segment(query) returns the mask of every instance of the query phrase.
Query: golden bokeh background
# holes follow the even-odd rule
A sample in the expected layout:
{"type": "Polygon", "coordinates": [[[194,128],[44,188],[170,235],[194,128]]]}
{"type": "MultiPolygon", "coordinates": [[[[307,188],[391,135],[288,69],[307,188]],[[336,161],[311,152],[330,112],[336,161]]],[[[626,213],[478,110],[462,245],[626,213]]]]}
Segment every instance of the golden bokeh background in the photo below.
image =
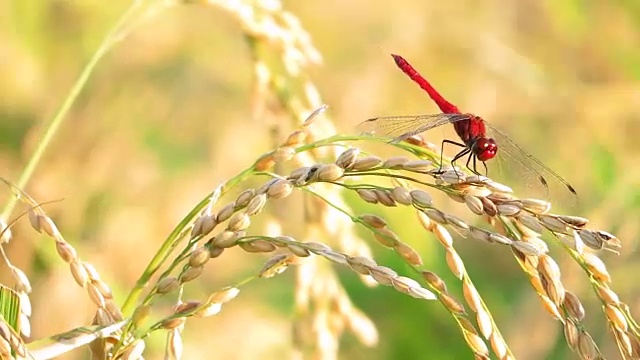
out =
{"type": "MultiPolygon", "coordinates": [[[[640,3],[634,0],[596,1],[559,0],[485,1],[456,0],[391,2],[356,0],[348,1],[284,1],[283,7],[297,16],[325,60],[309,72],[340,133],[356,133],[356,124],[371,116],[431,113],[438,111],[425,94],[396,69],[388,53],[402,54],[460,109],[480,114],[570,181],[579,192],[580,204],[558,210],[591,219],[593,228],[611,231],[623,241],[621,254],[601,254],[614,280],[613,287],[634,314],[640,314],[640,289],[637,285],[640,187],[640,3]]],[[[95,265],[120,304],[164,238],[191,208],[218,184],[251,164],[259,155],[273,148],[269,121],[252,117],[252,67],[250,51],[237,21],[215,5],[174,5],[151,16],[105,56],[72,108],[25,190],[39,201],[60,200],[45,207],[67,239],[85,260],[95,265]]],[[[82,69],[129,1],[67,1],[5,0],[0,2],[0,176],[16,182],[50,118],[56,113],[82,69]]],[[[277,359],[289,357],[293,277],[291,271],[277,278],[253,282],[216,317],[189,321],[184,332],[185,359],[277,359]]],[[[365,348],[349,335],[343,339],[340,359],[455,359],[472,357],[458,329],[439,304],[421,302],[384,287],[366,288],[351,271],[338,271],[354,303],[373,319],[381,336],[376,348],[365,348]]],[[[457,238],[457,248],[509,344],[519,359],[573,359],[564,339],[561,324],[548,316],[507,248],[457,238]]],[[[52,241],[35,233],[24,220],[14,228],[14,239],[6,246],[10,259],[27,273],[33,286],[32,338],[46,337],[88,323],[96,310],[82,289],[75,285],[65,265],[57,258],[52,241]]],[[[607,358],[619,357],[586,275],[558,246],[551,246],[567,289],[579,295],[588,313],[585,324],[607,358]]],[[[421,252],[426,267],[444,276],[448,274],[442,251],[419,227],[410,210],[382,209],[348,198],[355,210],[383,214],[404,238],[421,252]]],[[[266,258],[236,250],[211,262],[190,294],[197,298],[256,273],[266,258]]],[[[159,332],[148,341],[146,359],[162,357],[164,336],[159,332]]],[[[402,269],[401,261],[372,242],[376,259],[402,269]]],[[[460,204],[441,202],[441,207],[475,222],[460,204]]],[[[62,357],[66,359],[88,358],[88,349],[82,348],[62,357]]],[[[289,124],[293,121],[281,113],[269,117],[289,124]]],[[[435,129],[431,141],[438,143],[444,132],[435,129]]],[[[2,266],[2,283],[12,285],[2,266]]],[[[5,202],[11,195],[7,189],[0,197],[5,202]]],[[[508,173],[497,180],[513,180],[508,173]]]]}

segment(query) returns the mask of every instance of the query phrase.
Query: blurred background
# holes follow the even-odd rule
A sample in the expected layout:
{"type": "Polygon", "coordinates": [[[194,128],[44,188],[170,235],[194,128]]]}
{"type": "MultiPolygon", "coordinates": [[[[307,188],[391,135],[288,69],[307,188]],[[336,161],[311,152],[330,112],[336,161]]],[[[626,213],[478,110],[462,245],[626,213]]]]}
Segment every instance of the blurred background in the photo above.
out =
{"type": "MultiPolygon", "coordinates": [[[[639,289],[637,285],[640,187],[640,4],[637,0],[591,1],[562,0],[470,1],[331,1],[283,1],[283,7],[297,16],[325,60],[309,72],[340,133],[356,133],[356,125],[369,117],[439,112],[424,93],[396,69],[388,53],[402,54],[450,100],[464,111],[477,112],[572,183],[580,195],[579,205],[556,210],[589,218],[594,229],[608,230],[624,242],[620,255],[601,254],[614,280],[613,287],[636,315],[640,313],[639,289]]],[[[253,71],[250,52],[237,21],[215,6],[174,6],[155,15],[118,45],[100,62],[25,190],[39,201],[61,200],[45,208],[84,260],[94,264],[121,303],[163,239],[192,207],[218,184],[243,169],[273,146],[268,123],[252,117],[251,102],[253,71]]],[[[0,176],[16,183],[39,138],[101,40],[129,5],[129,1],[31,0],[0,0],[0,176]]],[[[216,317],[191,321],[184,331],[185,358],[272,359],[288,357],[290,346],[293,271],[272,279],[253,282],[216,317]]],[[[440,304],[420,302],[386,287],[366,288],[351,271],[338,270],[352,301],[376,322],[381,337],[376,348],[365,348],[349,335],[341,341],[341,359],[455,359],[472,357],[456,325],[440,304]]],[[[519,359],[572,359],[559,323],[548,316],[507,248],[457,238],[457,248],[507,341],[519,359]]],[[[82,289],[76,286],[49,239],[37,235],[24,221],[14,229],[14,239],[7,247],[11,260],[28,274],[33,286],[33,339],[45,337],[88,323],[96,310],[82,289]]],[[[587,311],[586,325],[608,359],[619,357],[585,273],[558,247],[550,246],[563,271],[563,284],[582,299],[587,311]]],[[[398,233],[421,252],[427,268],[439,273],[451,284],[458,284],[447,269],[442,250],[425,232],[414,233],[406,221],[415,217],[408,208],[388,210],[349,198],[356,211],[382,214],[398,233]]],[[[203,297],[213,289],[233,283],[259,270],[265,258],[236,251],[208,264],[195,296],[203,297]]],[[[372,244],[377,261],[399,268],[404,266],[392,253],[372,244]]],[[[164,336],[154,335],[148,343],[147,359],[161,358],[164,336]]],[[[475,222],[462,205],[442,200],[439,207],[475,222]]],[[[64,359],[88,358],[87,348],[67,354],[64,359]]],[[[451,131],[436,130],[427,138],[436,143],[451,131]]],[[[2,204],[11,196],[8,190],[0,194],[2,204]]],[[[509,185],[509,174],[495,176],[509,185]]],[[[10,281],[3,266],[1,281],[10,281]]]]}

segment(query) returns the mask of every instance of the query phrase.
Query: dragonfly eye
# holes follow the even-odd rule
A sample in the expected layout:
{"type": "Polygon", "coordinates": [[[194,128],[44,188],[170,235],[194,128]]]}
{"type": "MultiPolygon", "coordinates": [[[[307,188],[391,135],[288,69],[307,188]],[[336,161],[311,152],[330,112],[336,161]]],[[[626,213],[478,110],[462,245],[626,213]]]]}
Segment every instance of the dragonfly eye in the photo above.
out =
{"type": "Polygon", "coordinates": [[[479,138],[473,145],[473,152],[479,160],[484,161],[491,159],[497,154],[498,146],[494,140],[485,138],[479,138]]]}

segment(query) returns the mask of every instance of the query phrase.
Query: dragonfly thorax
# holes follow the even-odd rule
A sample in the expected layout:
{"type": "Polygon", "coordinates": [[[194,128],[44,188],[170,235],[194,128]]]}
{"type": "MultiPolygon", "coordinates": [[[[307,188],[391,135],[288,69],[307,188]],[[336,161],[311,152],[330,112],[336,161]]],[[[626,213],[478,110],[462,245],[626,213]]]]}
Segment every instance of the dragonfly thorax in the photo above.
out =
{"type": "Polygon", "coordinates": [[[496,154],[498,149],[498,145],[493,138],[482,137],[478,137],[471,145],[471,149],[474,155],[481,161],[486,161],[493,158],[496,154]]]}

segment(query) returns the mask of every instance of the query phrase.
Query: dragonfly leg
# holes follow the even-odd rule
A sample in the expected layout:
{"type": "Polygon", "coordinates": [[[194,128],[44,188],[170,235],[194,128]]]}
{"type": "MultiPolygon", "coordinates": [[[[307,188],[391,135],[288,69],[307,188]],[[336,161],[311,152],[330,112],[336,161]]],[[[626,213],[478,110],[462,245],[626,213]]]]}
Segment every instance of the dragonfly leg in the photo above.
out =
{"type": "Polygon", "coordinates": [[[440,165],[438,171],[439,172],[443,171],[442,170],[443,164],[443,154],[444,144],[446,143],[454,145],[465,148],[465,149],[460,152],[451,160],[451,164],[453,165],[455,161],[470,152],[470,149],[465,145],[464,144],[453,141],[446,139],[444,140],[443,140],[441,144],[440,165]]]}
{"type": "MultiPolygon", "coordinates": [[[[467,169],[468,167],[469,161],[471,157],[473,154],[469,148],[465,147],[465,149],[458,153],[451,161],[452,167],[456,161],[462,157],[470,153],[469,158],[467,161],[467,169]]],[[[456,172],[458,179],[460,179],[460,175],[456,170],[456,172]]]]}
{"type": "Polygon", "coordinates": [[[473,173],[477,175],[480,175],[478,171],[477,170],[477,157],[471,152],[470,152],[466,165],[467,169],[468,169],[473,173]],[[469,164],[472,158],[473,158],[473,163],[471,168],[469,165],[469,164]]]}

